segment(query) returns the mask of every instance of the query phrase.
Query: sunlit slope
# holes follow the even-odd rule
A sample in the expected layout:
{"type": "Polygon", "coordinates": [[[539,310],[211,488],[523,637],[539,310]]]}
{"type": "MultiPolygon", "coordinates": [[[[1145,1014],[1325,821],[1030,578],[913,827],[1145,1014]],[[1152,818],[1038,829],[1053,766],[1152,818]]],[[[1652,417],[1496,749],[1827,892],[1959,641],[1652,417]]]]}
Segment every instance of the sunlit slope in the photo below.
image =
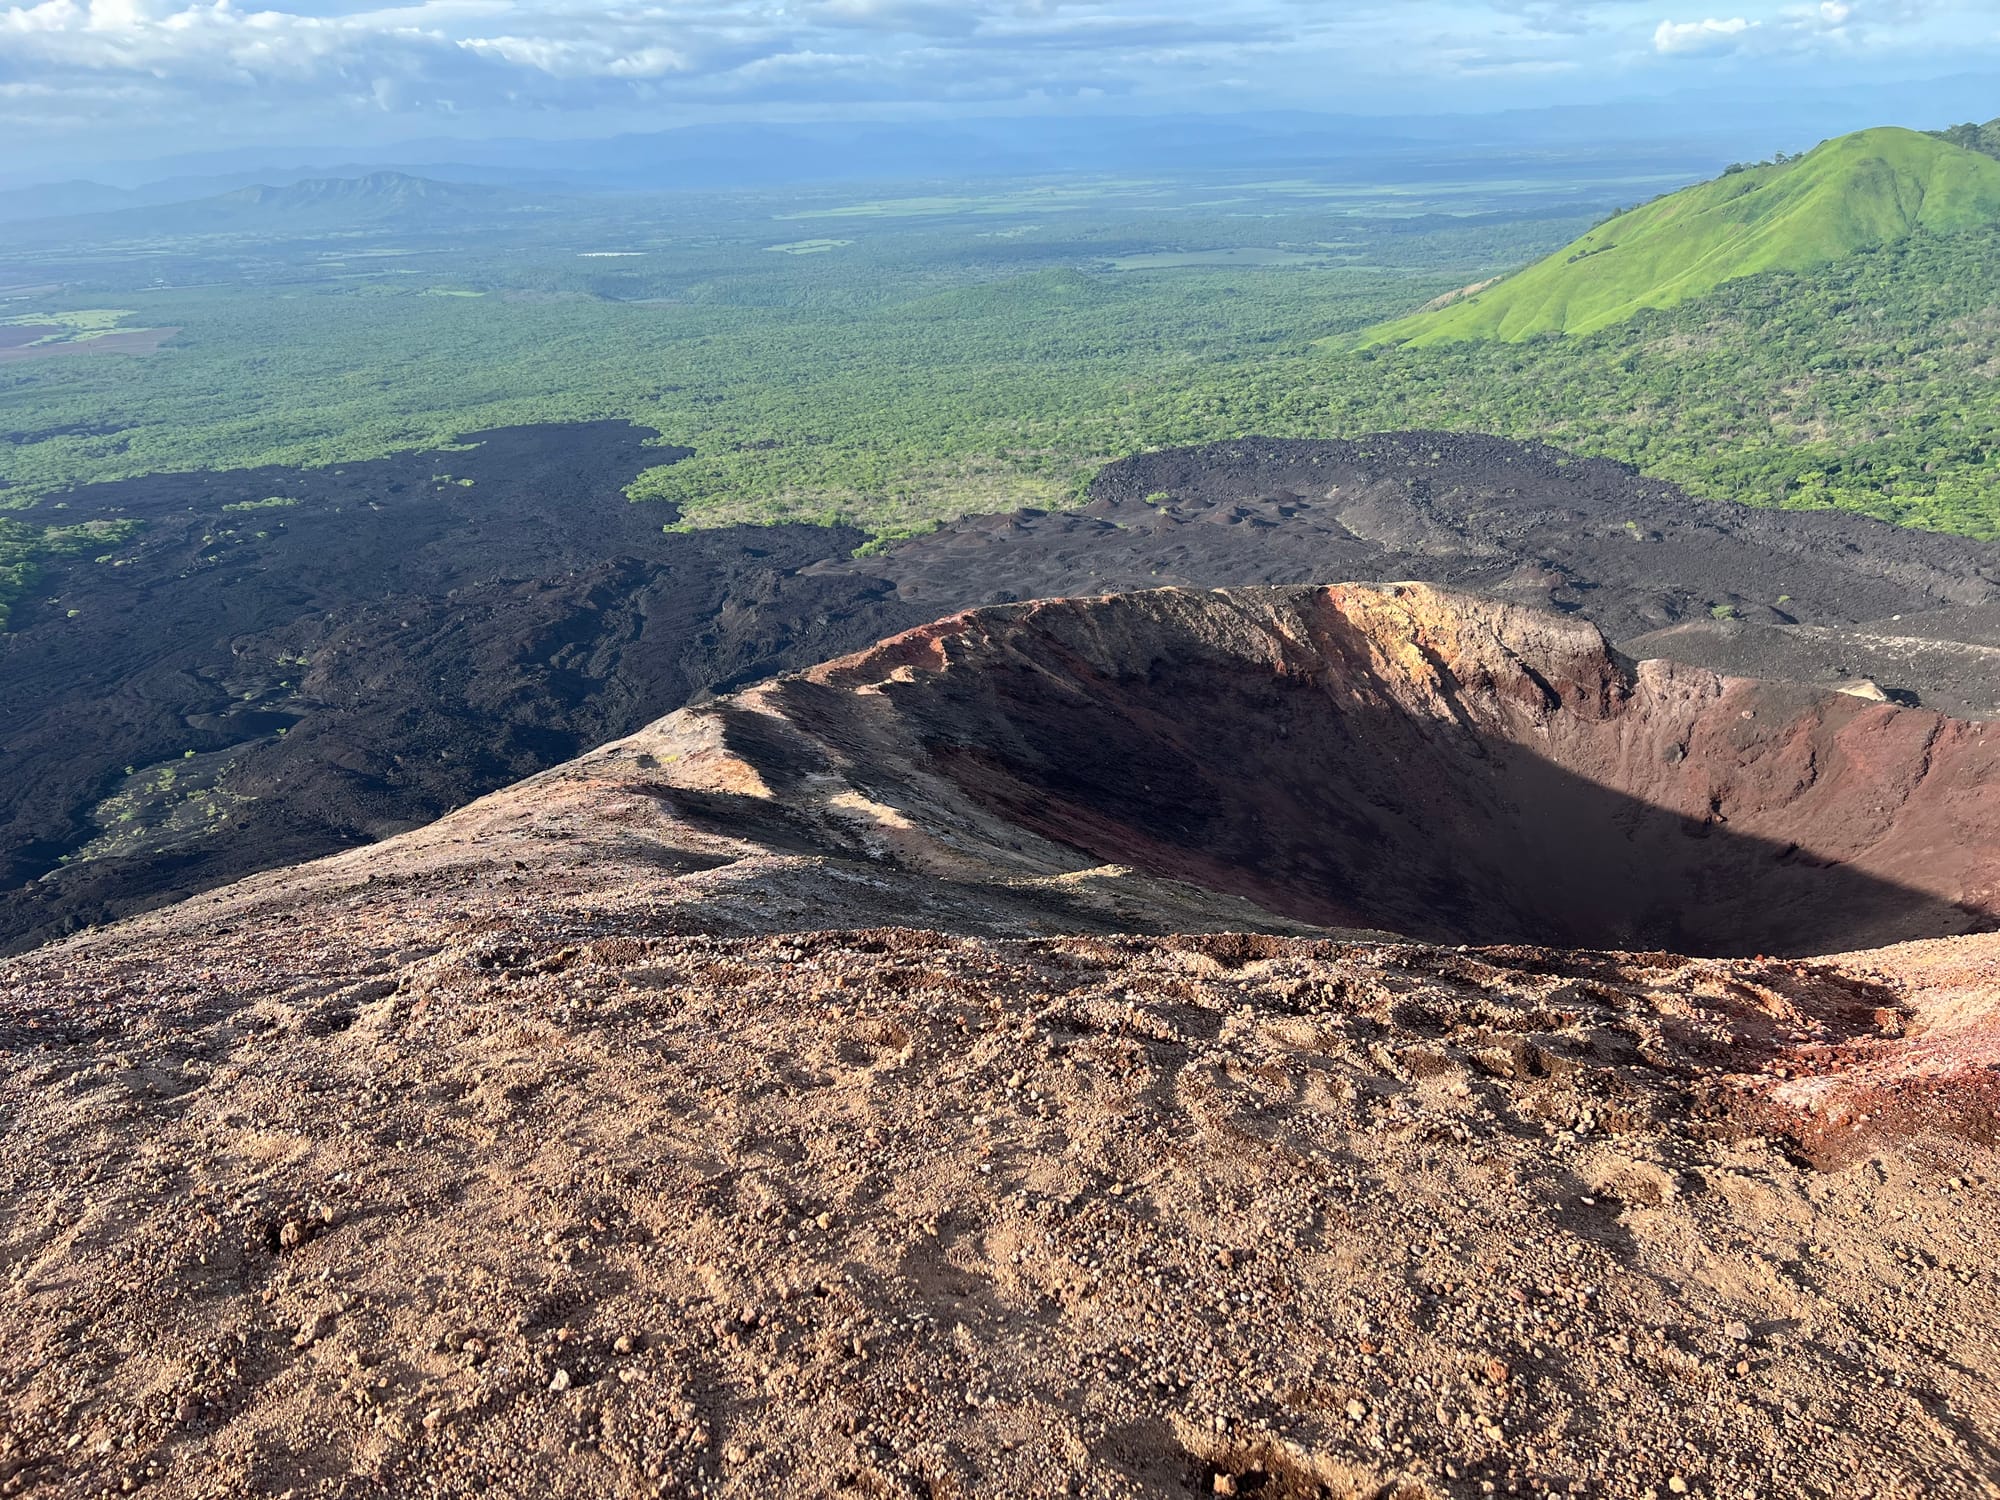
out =
{"type": "Polygon", "coordinates": [[[1617,216],[1553,255],[1483,291],[1370,331],[1366,343],[1425,345],[1464,340],[1517,341],[1548,333],[1588,333],[1622,321],[1642,309],[1669,307],[1730,280],[1770,270],[1796,270],[1907,237],[1920,230],[1947,232],[2000,223],[2000,161],[1918,132],[1880,127],[1834,139],[1795,160],[1725,175],[1617,216]]]}

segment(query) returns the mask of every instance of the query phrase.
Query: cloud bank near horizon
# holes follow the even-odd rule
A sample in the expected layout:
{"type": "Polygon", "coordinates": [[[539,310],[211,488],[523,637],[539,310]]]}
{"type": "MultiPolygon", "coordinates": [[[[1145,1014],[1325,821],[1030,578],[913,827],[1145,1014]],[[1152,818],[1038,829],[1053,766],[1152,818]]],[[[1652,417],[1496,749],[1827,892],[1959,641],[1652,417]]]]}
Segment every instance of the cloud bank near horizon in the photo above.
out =
{"type": "Polygon", "coordinates": [[[1760,2],[1714,16],[1679,12],[1669,0],[1218,0],[1193,14],[1174,0],[635,0],[610,6],[567,0],[297,0],[271,9],[224,0],[0,0],[0,128],[49,144],[70,138],[194,147],[252,138],[272,130],[478,129],[552,115],[621,127],[704,118],[1049,106],[1103,100],[1199,107],[1357,109],[1497,107],[1600,97],[1607,84],[1669,88],[1748,65],[1855,71],[2000,60],[2000,21],[1985,0],[1829,0],[1808,4],[1760,2]]]}

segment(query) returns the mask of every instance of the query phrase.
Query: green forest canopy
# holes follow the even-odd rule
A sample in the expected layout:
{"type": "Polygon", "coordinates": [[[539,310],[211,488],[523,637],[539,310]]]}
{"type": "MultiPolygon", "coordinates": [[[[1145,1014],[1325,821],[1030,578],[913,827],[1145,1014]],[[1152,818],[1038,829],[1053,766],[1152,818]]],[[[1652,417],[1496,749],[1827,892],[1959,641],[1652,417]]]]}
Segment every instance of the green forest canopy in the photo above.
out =
{"type": "Polygon", "coordinates": [[[634,498],[674,502],[680,526],[842,518],[889,537],[975,510],[1070,503],[1102,462],[1138,449],[1256,435],[1324,437],[1427,425],[1537,439],[1628,462],[1702,495],[1757,504],[1834,505],[1899,522],[2000,537],[2000,250],[1990,229],[1922,233],[1803,269],[1766,271],[1591,334],[1356,350],[1357,332],[1465,282],[1531,258],[1575,235],[1576,219],[1266,221],[1245,216],[1196,226],[1180,247],[1273,241],[1318,257],[1304,268],[1107,269],[1160,243],[1158,225],[1076,219],[1058,233],[984,219],[976,232],[932,224],[855,230],[853,243],[817,256],[745,255],[736,245],[775,243],[768,220],[654,260],[426,258],[420,273],[119,293],[140,323],[187,329],[160,354],[0,365],[0,477],[16,486],[0,534],[0,606],[29,586],[37,558],[86,546],[34,500],[70,484],[174,469],[330,463],[439,444],[471,429],[518,422],[630,417],[697,455],[640,477],[634,498]]]}
{"type": "Polygon", "coordinates": [[[1969,122],[1955,125],[1931,134],[1965,149],[1977,151],[2000,159],[2000,118],[1983,125],[1969,122]]]}

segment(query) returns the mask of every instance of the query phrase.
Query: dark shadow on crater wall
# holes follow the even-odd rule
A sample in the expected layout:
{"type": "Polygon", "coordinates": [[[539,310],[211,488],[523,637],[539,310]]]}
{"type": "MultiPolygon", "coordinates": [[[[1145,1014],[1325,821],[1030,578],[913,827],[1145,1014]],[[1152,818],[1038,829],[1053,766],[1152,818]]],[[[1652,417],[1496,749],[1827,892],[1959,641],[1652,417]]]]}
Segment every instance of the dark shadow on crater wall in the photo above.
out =
{"type": "MultiPolygon", "coordinates": [[[[898,697],[898,710],[915,718],[934,765],[981,805],[1034,833],[1107,861],[1241,895],[1281,915],[1327,925],[1384,928],[1432,942],[1668,950],[1696,955],[1804,955],[1987,929],[1991,918],[1942,899],[1708,820],[1692,819],[1584,778],[1522,747],[1446,721],[1336,704],[1324,690],[1293,676],[1257,677],[1211,664],[1176,664],[1078,692],[1058,675],[1023,666],[983,668],[969,684],[938,676],[898,697]]],[[[802,685],[792,701],[809,715],[812,691],[802,685]]]]}

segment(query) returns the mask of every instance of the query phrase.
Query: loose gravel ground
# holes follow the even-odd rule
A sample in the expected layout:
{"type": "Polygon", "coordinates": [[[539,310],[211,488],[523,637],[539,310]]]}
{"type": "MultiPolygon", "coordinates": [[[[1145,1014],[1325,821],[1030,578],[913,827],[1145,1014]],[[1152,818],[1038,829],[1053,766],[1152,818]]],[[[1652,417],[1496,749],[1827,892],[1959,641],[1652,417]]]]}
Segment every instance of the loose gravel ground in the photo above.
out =
{"type": "Polygon", "coordinates": [[[0,1346],[7,1349],[0,1493],[204,1496],[522,1495],[1992,1495],[2000,1465],[2000,1194],[1990,1146],[1912,1104],[1881,1134],[1824,1085],[1805,1114],[1776,1093],[1920,1025],[1909,995],[1845,962],[1707,961],[1251,938],[988,940],[891,930],[736,938],[646,936],[641,912],[500,918],[445,883],[403,892],[393,925],[360,897],[313,920],[145,936],[84,966],[57,948],[5,971],[0,1346]]]}

